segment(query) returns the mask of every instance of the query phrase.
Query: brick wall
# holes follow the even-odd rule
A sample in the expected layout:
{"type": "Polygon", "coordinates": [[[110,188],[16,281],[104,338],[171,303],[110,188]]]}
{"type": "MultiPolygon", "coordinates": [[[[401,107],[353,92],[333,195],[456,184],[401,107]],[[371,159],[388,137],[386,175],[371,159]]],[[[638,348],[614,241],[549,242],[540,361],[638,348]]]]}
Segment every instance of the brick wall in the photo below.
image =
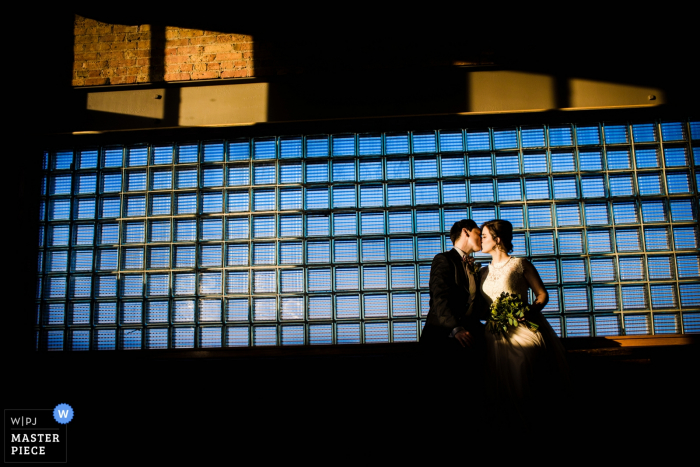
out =
{"type": "Polygon", "coordinates": [[[224,78],[237,78],[253,76],[253,36],[173,27],[158,28],[147,25],[127,25],[109,24],[76,15],[74,33],[74,65],[72,81],[73,86],[113,85],[168,81],[179,81],[224,78]]]}

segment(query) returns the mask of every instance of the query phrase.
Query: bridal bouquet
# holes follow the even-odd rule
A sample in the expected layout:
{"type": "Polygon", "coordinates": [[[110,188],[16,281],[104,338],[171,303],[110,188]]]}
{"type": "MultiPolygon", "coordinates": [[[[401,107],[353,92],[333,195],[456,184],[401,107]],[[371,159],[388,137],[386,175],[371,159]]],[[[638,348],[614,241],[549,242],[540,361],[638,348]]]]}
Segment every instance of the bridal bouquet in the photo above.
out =
{"type": "MultiPolygon", "coordinates": [[[[526,311],[529,311],[529,307],[525,305],[519,294],[511,294],[507,292],[502,292],[500,296],[491,304],[490,313],[490,317],[486,325],[487,329],[493,334],[497,335],[499,334],[505,337],[508,332],[509,327],[516,328],[519,324],[518,319],[523,319],[526,311]]],[[[538,325],[525,319],[522,323],[533,331],[538,331],[538,325]]]]}

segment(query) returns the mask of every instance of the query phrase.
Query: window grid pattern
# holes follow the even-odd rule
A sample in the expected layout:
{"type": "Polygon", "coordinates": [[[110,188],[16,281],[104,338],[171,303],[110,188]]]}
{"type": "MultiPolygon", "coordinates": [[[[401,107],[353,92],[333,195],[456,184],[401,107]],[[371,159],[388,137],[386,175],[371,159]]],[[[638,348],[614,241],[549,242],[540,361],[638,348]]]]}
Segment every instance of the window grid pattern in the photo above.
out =
{"type": "Polygon", "coordinates": [[[434,254],[452,248],[447,234],[453,221],[469,216],[480,223],[493,218],[509,219],[515,226],[515,253],[536,263],[551,297],[545,312],[562,336],[695,332],[700,300],[696,177],[697,121],[654,122],[488,128],[377,134],[318,135],[49,151],[44,154],[37,290],[37,327],[41,349],[80,350],[362,343],[417,340],[427,311],[429,269],[434,254]]]}

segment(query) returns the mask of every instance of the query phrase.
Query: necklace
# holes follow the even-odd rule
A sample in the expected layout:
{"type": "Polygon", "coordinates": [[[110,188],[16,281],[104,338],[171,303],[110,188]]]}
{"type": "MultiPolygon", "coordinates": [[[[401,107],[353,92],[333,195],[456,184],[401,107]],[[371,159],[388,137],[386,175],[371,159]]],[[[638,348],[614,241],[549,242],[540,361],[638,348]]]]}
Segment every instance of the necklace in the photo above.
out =
{"type": "Polygon", "coordinates": [[[509,257],[508,260],[507,260],[501,264],[497,266],[492,261],[491,265],[492,267],[493,265],[494,269],[500,269],[504,267],[512,258],[513,257],[509,257]]]}

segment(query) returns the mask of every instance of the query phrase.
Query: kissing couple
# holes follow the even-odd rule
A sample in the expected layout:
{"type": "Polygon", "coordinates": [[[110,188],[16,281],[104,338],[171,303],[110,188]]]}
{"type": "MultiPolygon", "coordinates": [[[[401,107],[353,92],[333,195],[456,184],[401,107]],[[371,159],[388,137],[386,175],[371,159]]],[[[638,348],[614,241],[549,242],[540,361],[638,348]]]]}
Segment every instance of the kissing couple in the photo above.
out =
{"type": "Polygon", "coordinates": [[[536,269],[527,259],[510,256],[512,250],[513,228],[511,223],[505,220],[491,220],[479,227],[472,219],[464,219],[455,223],[449,232],[453,248],[434,257],[430,273],[430,293],[429,312],[420,339],[421,348],[428,359],[428,367],[437,381],[458,383],[464,397],[472,397],[495,403],[489,406],[504,407],[501,418],[523,421],[530,417],[532,406],[552,393],[560,393],[559,386],[566,377],[566,364],[565,351],[556,334],[541,312],[548,302],[548,294],[536,269]],[[491,333],[483,323],[491,319],[491,305],[504,293],[519,295],[525,307],[525,316],[505,332],[491,333]],[[480,268],[471,255],[479,250],[491,256],[490,265],[480,268]],[[529,303],[529,290],[533,291],[534,301],[529,303]]]}

